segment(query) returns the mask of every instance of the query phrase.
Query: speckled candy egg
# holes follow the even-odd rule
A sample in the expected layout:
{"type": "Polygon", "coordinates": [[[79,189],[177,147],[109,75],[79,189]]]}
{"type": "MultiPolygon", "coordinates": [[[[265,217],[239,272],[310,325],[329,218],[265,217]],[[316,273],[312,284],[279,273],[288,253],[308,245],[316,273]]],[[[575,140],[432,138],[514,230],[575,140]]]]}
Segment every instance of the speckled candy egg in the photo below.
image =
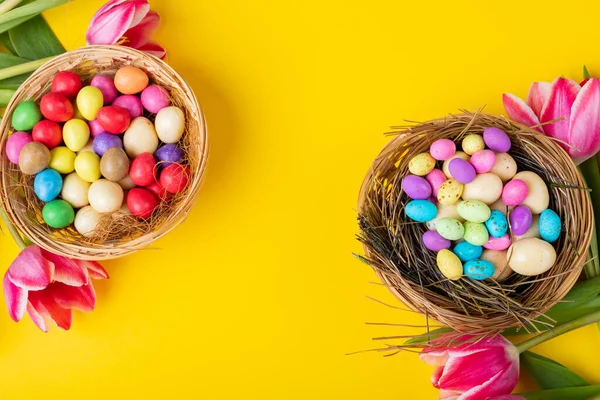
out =
{"type": "Polygon", "coordinates": [[[428,173],[425,178],[431,187],[433,196],[437,197],[438,192],[441,185],[445,182],[447,178],[441,170],[437,169],[434,169],[428,173]]]}
{"type": "Polygon", "coordinates": [[[549,192],[546,184],[536,173],[529,171],[523,171],[518,173],[513,178],[521,180],[528,186],[528,194],[521,204],[528,206],[531,210],[533,214],[539,214],[549,206],[549,192]]]}
{"type": "Polygon", "coordinates": [[[121,138],[116,135],[108,133],[103,133],[94,138],[93,142],[93,146],[94,152],[100,156],[103,156],[110,148],[115,147],[122,148],[123,144],[121,138]]]}
{"type": "Polygon", "coordinates": [[[484,149],[485,145],[482,136],[477,134],[469,134],[464,137],[462,144],[462,148],[465,153],[469,155],[472,155],[478,151],[484,149]]]}
{"type": "Polygon", "coordinates": [[[550,243],[555,242],[560,236],[562,225],[560,217],[554,211],[550,209],[545,209],[540,215],[538,226],[539,232],[542,239],[550,243]]]}
{"type": "Polygon", "coordinates": [[[454,253],[447,249],[443,249],[438,252],[436,259],[436,263],[442,275],[451,280],[459,280],[462,276],[463,270],[462,263],[454,253]]]}
{"type": "Polygon", "coordinates": [[[507,259],[512,270],[520,275],[532,276],[541,274],[549,270],[554,264],[556,260],[556,252],[553,246],[549,243],[540,239],[534,238],[517,240],[509,249],[507,253],[507,259]]]}
{"type": "Polygon", "coordinates": [[[90,205],[99,213],[106,213],[118,211],[121,207],[123,203],[123,196],[124,198],[123,190],[119,184],[105,179],[101,179],[92,183],[89,189],[88,196],[90,205]]]}
{"type": "Polygon", "coordinates": [[[498,128],[492,127],[484,129],[483,138],[486,146],[490,149],[496,152],[501,153],[505,153],[509,151],[511,147],[511,142],[509,136],[503,131],[498,128]]]}
{"type": "Polygon", "coordinates": [[[432,192],[430,184],[423,178],[419,176],[413,175],[406,175],[402,180],[401,186],[403,191],[412,199],[427,199],[431,196],[432,192]]]}
{"type": "Polygon", "coordinates": [[[158,142],[159,144],[157,133],[151,121],[144,117],[138,117],[133,120],[124,135],[123,140],[124,147],[129,157],[133,158],[145,152],[154,153],[158,147],[158,142]]]}
{"type": "Polygon", "coordinates": [[[458,204],[457,209],[460,216],[467,221],[481,223],[487,221],[490,217],[491,213],[489,207],[484,203],[480,201],[476,200],[465,200],[467,201],[462,201],[458,204]]]}
{"type": "MultiPolygon", "coordinates": [[[[165,143],[177,143],[181,138],[185,129],[185,116],[183,112],[180,108],[173,106],[162,108],[156,115],[155,122],[156,131],[161,141],[165,143]]],[[[425,173],[415,175],[424,175],[431,170],[431,168],[425,173]]]]}
{"type": "Polygon", "coordinates": [[[92,236],[101,218],[101,214],[99,213],[90,206],[85,206],[78,211],[75,216],[74,223],[75,228],[82,236],[87,237],[92,236]]]}
{"type": "MultiPolygon", "coordinates": [[[[465,240],[473,245],[478,246],[482,246],[488,242],[489,238],[489,234],[484,224],[482,223],[468,222],[468,221],[464,223],[465,232],[463,236],[465,240]]],[[[438,229],[439,232],[439,226],[438,229]]]]}
{"type": "Polygon", "coordinates": [[[405,211],[407,216],[411,219],[418,222],[426,222],[431,220],[435,218],[437,214],[437,207],[431,202],[427,200],[411,200],[405,207],[405,211]]]}
{"type": "Polygon", "coordinates": [[[539,231],[539,214],[535,214],[532,218],[531,224],[528,230],[523,234],[519,235],[515,235],[513,230],[513,232],[514,241],[530,238],[541,238],[539,231]]]}
{"type": "Polygon", "coordinates": [[[436,225],[436,229],[439,234],[446,239],[451,240],[457,240],[461,239],[464,235],[465,229],[462,223],[456,219],[450,218],[442,218],[437,221],[436,225]]]}
{"type": "Polygon", "coordinates": [[[88,195],[89,188],[91,184],[80,177],[77,173],[73,172],[65,177],[64,180],[61,195],[62,199],[68,202],[73,208],[80,208],[89,204],[88,195]]]}
{"type": "Polygon", "coordinates": [[[505,250],[509,248],[511,244],[511,240],[509,235],[507,234],[506,234],[498,238],[492,237],[491,236],[488,240],[483,246],[484,248],[492,250],[505,250]]]}
{"type": "Polygon", "coordinates": [[[502,182],[499,177],[491,173],[478,174],[475,179],[470,183],[464,185],[462,196],[464,200],[479,200],[487,204],[491,204],[498,200],[501,196],[503,185],[502,187],[502,182]]]}
{"type": "Polygon", "coordinates": [[[453,251],[462,262],[466,262],[471,260],[478,259],[482,255],[483,249],[481,246],[477,246],[473,245],[466,241],[464,241],[459,243],[454,247],[453,251]]]}
{"type": "Polygon", "coordinates": [[[511,212],[509,217],[511,229],[512,234],[517,236],[525,234],[530,228],[533,220],[533,216],[531,210],[526,206],[521,205],[514,208],[511,212]]]}
{"type": "Polygon", "coordinates": [[[40,143],[36,142],[30,142],[24,145],[19,156],[19,167],[22,172],[27,175],[34,175],[48,167],[51,157],[50,152],[47,147],[40,143]]]}
{"type": "Polygon", "coordinates": [[[502,194],[502,199],[505,204],[509,206],[516,206],[520,204],[524,201],[528,194],[528,189],[527,184],[523,181],[519,179],[513,179],[506,183],[503,189],[502,194]]]}
{"type": "Polygon", "coordinates": [[[496,210],[492,210],[489,217],[485,222],[486,227],[491,237],[498,238],[504,236],[508,230],[508,222],[506,216],[500,211],[496,210]]]}
{"type": "Polygon", "coordinates": [[[431,172],[435,166],[435,159],[428,153],[420,153],[412,158],[409,162],[409,166],[408,167],[410,172],[415,175],[420,176],[424,176],[431,172]]]}
{"type": "Polygon", "coordinates": [[[451,245],[450,241],[442,237],[438,232],[434,231],[426,231],[423,235],[423,242],[426,248],[432,251],[438,252],[443,249],[449,249],[451,245]]]}
{"type": "Polygon", "coordinates": [[[517,172],[517,166],[515,161],[512,156],[507,153],[497,153],[495,156],[496,160],[494,165],[490,172],[496,175],[503,181],[507,181],[512,179],[517,172]]]}
{"type": "Polygon", "coordinates": [[[157,149],[154,154],[157,161],[161,167],[165,167],[170,165],[173,163],[178,163],[182,161],[184,157],[184,153],[183,149],[176,144],[165,144],[157,149]]]}
{"type": "Polygon", "coordinates": [[[453,178],[449,170],[449,163],[453,160],[457,158],[464,159],[462,160],[468,161],[470,160],[470,156],[465,153],[461,151],[457,151],[453,157],[449,159],[444,161],[442,167],[442,171],[447,178],[453,178]]]}
{"type": "Polygon", "coordinates": [[[32,136],[26,132],[15,132],[10,135],[7,141],[6,148],[6,153],[9,160],[14,164],[18,164],[21,151],[26,144],[32,142],[33,140],[32,136]]]}
{"type": "Polygon", "coordinates": [[[464,264],[463,272],[465,276],[475,280],[484,280],[489,278],[493,275],[495,270],[493,264],[488,261],[479,259],[469,261],[464,264]]]}
{"type": "Polygon", "coordinates": [[[496,156],[494,152],[486,149],[475,152],[471,157],[470,162],[474,168],[476,172],[480,174],[490,172],[494,166],[496,162],[496,156]]]}
{"type": "Polygon", "coordinates": [[[439,203],[446,205],[453,204],[457,202],[460,198],[463,193],[464,185],[454,179],[448,179],[439,187],[437,198],[439,203]]]}
{"type": "Polygon", "coordinates": [[[45,169],[36,175],[34,181],[34,189],[35,193],[40,200],[44,202],[48,202],[53,200],[60,194],[63,184],[62,176],[56,171],[52,169],[45,169]]]}
{"type": "Polygon", "coordinates": [[[456,151],[456,147],[455,143],[451,140],[447,139],[440,139],[433,142],[430,147],[430,154],[434,159],[442,161],[447,160],[453,157],[456,151]]]}
{"type": "Polygon", "coordinates": [[[439,219],[444,218],[452,218],[458,220],[462,223],[464,221],[458,213],[457,208],[457,204],[444,205],[439,203],[437,205],[438,212],[436,217],[430,221],[427,222],[426,225],[429,230],[436,230],[436,223],[439,219]]]}
{"type": "Polygon", "coordinates": [[[513,271],[509,266],[507,260],[506,253],[507,255],[507,250],[493,250],[485,249],[481,255],[480,259],[488,261],[492,263],[494,267],[494,273],[491,278],[499,282],[503,281],[511,275],[513,271]]]}
{"type": "Polygon", "coordinates": [[[476,172],[473,166],[469,162],[459,158],[455,158],[450,161],[448,165],[448,169],[453,178],[459,182],[463,184],[469,183],[473,181],[476,175],[476,172]]]}

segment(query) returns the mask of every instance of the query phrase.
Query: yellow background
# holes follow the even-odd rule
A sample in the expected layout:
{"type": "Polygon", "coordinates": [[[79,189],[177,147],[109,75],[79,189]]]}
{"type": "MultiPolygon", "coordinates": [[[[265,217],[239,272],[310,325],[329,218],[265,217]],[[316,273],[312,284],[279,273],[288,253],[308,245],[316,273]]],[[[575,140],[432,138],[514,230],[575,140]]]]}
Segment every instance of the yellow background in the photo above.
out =
{"type": "MultiPolygon", "coordinates": [[[[212,146],[208,174],[197,203],[187,222],[156,244],[161,250],[149,250],[105,264],[113,279],[97,283],[98,306],[92,314],[76,313],[72,330],[42,334],[27,318],[15,325],[4,311],[0,313],[0,397],[8,399],[58,398],[215,399],[435,399],[438,393],[428,383],[431,370],[410,353],[384,358],[374,352],[346,357],[345,353],[376,347],[371,337],[417,332],[399,328],[366,326],[367,321],[422,324],[422,317],[378,305],[366,296],[397,304],[375,281],[373,273],[351,255],[362,250],[356,241],[355,200],[363,177],[372,160],[388,139],[381,133],[406,119],[423,120],[485,105],[488,112],[502,113],[500,95],[507,90],[524,97],[531,80],[550,80],[561,74],[579,80],[582,63],[587,63],[592,73],[600,74],[600,29],[596,28],[600,7],[597,2],[580,3],[511,1],[497,2],[467,1],[266,1],[152,0],[152,6],[164,19],[157,38],[169,51],[168,61],[191,83],[206,112],[212,146]]],[[[542,345],[537,349],[574,369],[592,382],[600,383],[600,334],[593,326],[542,345]]],[[[68,50],[83,46],[87,23],[103,0],[79,0],[45,14],[68,50]]],[[[1,239],[0,263],[7,267],[18,251],[6,233],[1,239]]]]}

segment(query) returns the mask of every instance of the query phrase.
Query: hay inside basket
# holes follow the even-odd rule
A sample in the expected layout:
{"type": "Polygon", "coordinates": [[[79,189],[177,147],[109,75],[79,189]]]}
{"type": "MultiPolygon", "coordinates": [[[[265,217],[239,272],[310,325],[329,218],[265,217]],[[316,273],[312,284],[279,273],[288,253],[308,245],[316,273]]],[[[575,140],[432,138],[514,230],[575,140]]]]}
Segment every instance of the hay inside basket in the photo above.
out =
{"type": "MultiPolygon", "coordinates": [[[[204,176],[208,154],[207,132],[203,113],[191,88],[170,66],[153,56],[124,46],[90,46],[56,57],[38,69],[19,89],[8,106],[0,130],[2,187],[1,194],[2,202],[11,220],[24,235],[35,243],[50,251],[70,257],[89,259],[102,259],[119,257],[144,247],[165,234],[181,223],[192,207],[204,176]],[[171,104],[182,109],[186,119],[184,135],[178,144],[183,148],[185,154],[182,163],[189,167],[191,176],[187,187],[168,201],[161,202],[151,217],[145,220],[137,219],[129,213],[120,211],[113,213],[103,214],[97,228],[91,236],[85,238],[77,232],[72,225],[63,229],[50,228],[43,222],[41,211],[44,205],[37,197],[33,189],[33,177],[21,174],[18,165],[11,164],[5,154],[6,141],[13,130],[10,122],[12,113],[18,104],[25,100],[37,101],[50,90],[52,78],[57,72],[68,70],[79,74],[86,86],[95,75],[114,76],[118,68],[131,64],[142,69],[149,75],[150,83],[162,86],[170,92],[171,104]]],[[[154,115],[145,111],[144,116],[154,122],[154,115]]]]}
{"type": "Polygon", "coordinates": [[[383,150],[374,162],[363,183],[359,198],[359,238],[365,250],[365,256],[360,258],[371,266],[394,295],[411,309],[459,332],[479,336],[497,333],[512,327],[522,327],[529,330],[536,329],[530,322],[536,319],[551,328],[553,322],[542,315],[565,296],[577,280],[587,256],[593,225],[592,206],[580,174],[567,153],[550,139],[536,131],[499,117],[478,113],[465,112],[407,127],[394,127],[396,136],[383,150]],[[401,179],[408,174],[408,163],[412,156],[427,151],[434,140],[448,138],[458,143],[468,133],[482,133],[486,127],[498,127],[510,136],[512,144],[510,153],[518,165],[518,171],[528,170],[537,173],[548,184],[550,195],[550,207],[558,213],[563,223],[563,231],[555,246],[558,255],[555,265],[543,275],[527,277],[513,273],[508,279],[500,283],[490,279],[479,281],[463,277],[457,281],[447,280],[436,267],[436,254],[426,249],[422,243],[422,235],[427,229],[425,224],[412,221],[406,217],[403,209],[410,199],[401,189],[401,179]]]}

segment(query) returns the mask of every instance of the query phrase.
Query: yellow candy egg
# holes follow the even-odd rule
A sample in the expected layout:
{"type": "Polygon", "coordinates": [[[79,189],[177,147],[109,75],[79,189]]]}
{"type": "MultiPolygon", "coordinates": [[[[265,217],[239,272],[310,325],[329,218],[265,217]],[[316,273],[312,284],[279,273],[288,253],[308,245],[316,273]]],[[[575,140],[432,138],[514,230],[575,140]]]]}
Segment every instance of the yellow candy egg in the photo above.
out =
{"type": "Polygon", "coordinates": [[[105,179],[100,179],[93,183],[90,187],[88,194],[89,202],[93,209],[100,213],[106,213],[118,211],[122,206],[124,195],[123,190],[119,184],[105,179]]]}
{"type": "Polygon", "coordinates": [[[63,185],[61,193],[61,197],[75,208],[80,208],[89,204],[88,195],[89,188],[91,184],[80,177],[77,173],[73,172],[66,176],[63,181],[63,185]]]}
{"type": "Polygon", "coordinates": [[[455,204],[460,198],[463,192],[464,185],[454,179],[448,179],[439,187],[437,198],[439,203],[443,205],[448,205],[455,204]]]}
{"type": "Polygon", "coordinates": [[[409,163],[409,170],[412,174],[420,176],[426,175],[434,169],[436,162],[434,158],[428,153],[420,153],[412,158],[409,163]]]}
{"type": "Polygon", "coordinates": [[[82,152],[76,156],[74,166],[75,170],[79,176],[84,180],[88,182],[94,182],[101,178],[100,165],[100,158],[97,154],[90,152],[82,152]]]}
{"type": "Polygon", "coordinates": [[[447,178],[453,178],[453,177],[449,171],[449,165],[450,161],[456,158],[460,158],[466,161],[470,161],[470,156],[467,154],[461,151],[457,151],[453,157],[443,162],[442,169],[442,171],[447,178]]]}
{"type": "Polygon", "coordinates": [[[77,103],[75,99],[73,102],[72,100],[73,111],[74,109],[74,114],[73,118],[78,119],[85,119],[85,118],[81,113],[77,106],[77,103]]]}
{"type": "Polygon", "coordinates": [[[76,104],[79,111],[84,118],[88,120],[95,120],[98,110],[103,107],[104,102],[102,92],[97,88],[93,86],[84,86],[79,92],[76,99],[76,104]]]}
{"type": "Polygon", "coordinates": [[[462,148],[465,153],[469,155],[473,155],[476,152],[485,148],[484,140],[482,136],[477,134],[469,134],[463,139],[462,144],[462,148]]]}
{"type": "Polygon", "coordinates": [[[447,278],[451,280],[457,280],[461,278],[463,273],[463,267],[461,261],[451,250],[443,249],[438,252],[436,259],[437,265],[441,273],[447,278]]]}
{"type": "Polygon", "coordinates": [[[71,150],[75,152],[79,151],[85,147],[90,137],[90,132],[88,124],[84,121],[80,119],[71,119],[64,124],[63,129],[63,139],[67,147],[71,150]]]}
{"type": "Polygon", "coordinates": [[[53,169],[62,174],[68,174],[74,171],[74,165],[76,154],[65,146],[59,146],[54,148],[50,151],[51,159],[50,158],[49,168],[53,169]]]}

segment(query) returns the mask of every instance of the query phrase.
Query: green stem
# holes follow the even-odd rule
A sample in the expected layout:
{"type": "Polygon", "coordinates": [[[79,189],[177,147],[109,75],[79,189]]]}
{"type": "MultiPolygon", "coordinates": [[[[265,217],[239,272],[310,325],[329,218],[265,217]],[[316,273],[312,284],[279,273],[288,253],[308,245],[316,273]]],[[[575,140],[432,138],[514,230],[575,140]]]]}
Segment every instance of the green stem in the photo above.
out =
{"type": "Polygon", "coordinates": [[[0,69],[0,80],[2,80],[23,74],[34,71],[41,66],[47,62],[54,58],[54,56],[45,58],[28,62],[13,66],[0,69]]]}
{"type": "Polygon", "coordinates": [[[26,249],[27,245],[15,226],[10,220],[6,212],[3,208],[0,208],[0,218],[2,219],[11,235],[21,250],[26,249]]]}
{"type": "Polygon", "coordinates": [[[527,340],[521,343],[516,346],[520,354],[529,349],[555,337],[590,324],[600,321],[600,310],[599,310],[568,322],[554,328],[527,340]]]}
{"type": "Polygon", "coordinates": [[[5,107],[9,103],[11,98],[12,98],[16,91],[11,89],[0,89],[0,107],[5,107]]]}
{"type": "Polygon", "coordinates": [[[5,0],[4,2],[0,4],[0,15],[5,13],[9,11],[15,7],[20,3],[23,1],[21,0],[5,0]]]}

